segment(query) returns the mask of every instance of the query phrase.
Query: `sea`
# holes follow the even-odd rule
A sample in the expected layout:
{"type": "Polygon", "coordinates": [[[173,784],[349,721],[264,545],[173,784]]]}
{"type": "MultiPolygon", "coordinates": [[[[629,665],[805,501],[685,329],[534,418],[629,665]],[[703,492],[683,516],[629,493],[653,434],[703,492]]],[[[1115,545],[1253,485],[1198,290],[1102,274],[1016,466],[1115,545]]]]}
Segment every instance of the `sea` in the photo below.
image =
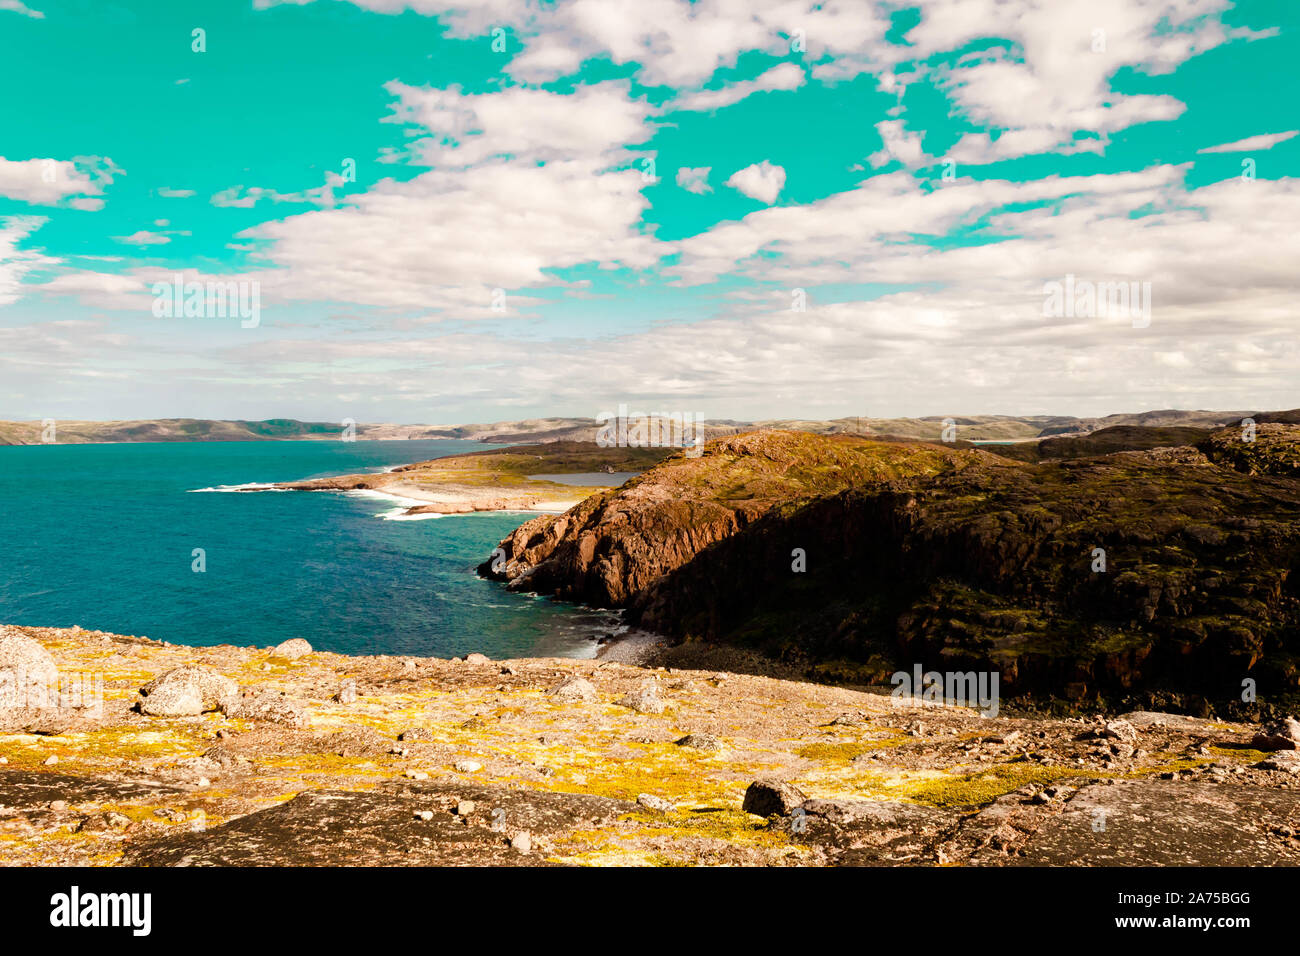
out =
{"type": "Polygon", "coordinates": [[[474,573],[503,537],[534,515],[520,511],[400,519],[401,504],[369,492],[240,491],[272,482],[363,472],[496,446],[457,440],[195,442],[0,446],[0,624],[92,629],[198,646],[225,644],[265,647],[299,636],[318,649],[344,653],[451,657],[479,651],[492,657],[594,656],[599,638],[619,628],[615,614],[510,591],[474,573]]]}

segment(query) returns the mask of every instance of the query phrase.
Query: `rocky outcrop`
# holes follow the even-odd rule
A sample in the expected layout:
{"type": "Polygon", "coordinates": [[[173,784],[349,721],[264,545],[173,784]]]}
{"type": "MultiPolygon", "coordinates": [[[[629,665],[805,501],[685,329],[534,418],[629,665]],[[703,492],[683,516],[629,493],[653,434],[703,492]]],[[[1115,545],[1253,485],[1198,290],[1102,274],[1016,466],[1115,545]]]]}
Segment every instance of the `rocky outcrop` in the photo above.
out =
{"type": "Polygon", "coordinates": [[[300,638],[292,638],[281,643],[272,649],[271,656],[291,661],[297,660],[313,652],[313,648],[307,640],[300,638]]]}
{"type": "Polygon", "coordinates": [[[1288,470],[1300,443],[1300,426],[1270,423],[1258,426],[1255,442],[1241,442],[1241,428],[1222,429],[1203,444],[1025,464],[976,451],[759,432],[711,444],[699,460],[670,460],[621,490],[590,499],[564,515],[530,522],[503,543],[510,586],[626,609],[631,623],[678,639],[739,644],[783,660],[804,663],[812,675],[869,683],[921,662],[926,668],[997,670],[1005,694],[1048,694],[1069,699],[1170,692],[1222,701],[1238,700],[1247,677],[1276,697],[1300,686],[1300,663],[1293,656],[1300,629],[1300,483],[1288,470]]]}
{"type": "Polygon", "coordinates": [[[161,675],[139,689],[143,699],[139,704],[140,711],[145,714],[164,717],[191,716],[232,706],[238,695],[238,685],[232,680],[201,666],[184,665],[161,675]]]}
{"type": "Polygon", "coordinates": [[[16,629],[8,626],[0,628],[0,711],[48,708],[58,705],[58,671],[53,659],[45,648],[16,629]]]}
{"type": "Polygon", "coordinates": [[[500,543],[505,557],[481,564],[480,573],[509,582],[513,589],[534,591],[604,607],[623,607],[668,573],[689,563],[702,551],[737,534],[774,509],[783,511],[861,483],[890,487],[926,476],[957,470],[989,457],[980,452],[955,452],[929,446],[878,443],[845,436],[821,436],[791,432],[756,432],[711,442],[698,459],[679,454],[619,489],[592,496],[558,517],[547,515],[529,521],[500,543]]]}
{"type": "Polygon", "coordinates": [[[1300,429],[1294,424],[1267,422],[1255,425],[1254,434],[1242,427],[1225,429],[1215,433],[1203,441],[1199,447],[1212,460],[1251,475],[1278,475],[1296,478],[1300,476],[1300,443],[1297,439],[1300,429]]]}
{"type": "Polygon", "coordinates": [[[985,716],[965,707],[917,706],[883,695],[812,683],[674,667],[670,672],[604,661],[541,659],[504,661],[500,667],[424,658],[350,657],[318,650],[292,666],[263,671],[267,651],[244,647],[191,647],[89,632],[25,628],[65,673],[98,673],[107,697],[101,724],[61,735],[6,734],[0,742],[0,835],[6,863],[17,866],[196,865],[906,865],[1052,863],[1186,863],[1293,864],[1300,862],[1295,749],[1262,755],[1253,746],[1257,732],[1293,734],[1294,728],[1136,712],[1095,720],[985,716]],[[187,666],[238,679],[250,700],[286,701],[321,729],[235,716],[160,716],[135,712],[128,705],[143,672],[165,676],[187,666]],[[350,707],[332,699],[341,673],[353,674],[366,696],[350,707]],[[650,688],[672,712],[611,706],[650,688]],[[575,691],[572,696],[547,695],[558,683],[575,691]]]}

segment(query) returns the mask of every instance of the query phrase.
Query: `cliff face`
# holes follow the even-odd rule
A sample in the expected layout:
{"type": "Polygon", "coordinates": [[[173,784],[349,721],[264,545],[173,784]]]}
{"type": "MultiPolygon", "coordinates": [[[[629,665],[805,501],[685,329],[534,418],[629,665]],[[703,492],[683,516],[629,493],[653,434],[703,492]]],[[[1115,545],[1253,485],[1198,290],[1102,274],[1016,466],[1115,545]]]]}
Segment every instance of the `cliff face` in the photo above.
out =
{"type": "Polygon", "coordinates": [[[676,638],[741,644],[829,675],[878,680],[915,662],[939,669],[980,666],[999,669],[1006,692],[1033,691],[1078,698],[1165,689],[1223,699],[1239,697],[1244,677],[1275,694],[1295,691],[1300,674],[1294,654],[1300,637],[1300,484],[1291,465],[1300,442],[1300,426],[1263,423],[1254,442],[1240,442],[1240,429],[1224,429],[1196,447],[1163,448],[1025,465],[973,451],[758,433],[710,445],[703,458],[669,463],[558,518],[536,519],[504,543],[512,585],[609,606],[627,606],[632,622],[676,638]],[[762,475],[756,486],[732,481],[738,475],[762,475]],[[806,554],[806,571],[797,570],[796,548],[806,554]]]}
{"type": "Polygon", "coordinates": [[[846,436],[822,436],[790,432],[758,432],[712,441],[698,459],[678,455],[618,489],[591,497],[561,516],[543,516],[529,521],[501,543],[505,560],[484,563],[481,572],[510,582],[512,588],[550,594],[603,607],[623,607],[666,574],[692,561],[703,550],[738,533],[772,511],[786,512],[857,485],[892,487],[960,468],[987,457],[979,452],[955,452],[933,447],[878,443],[846,436]]]}

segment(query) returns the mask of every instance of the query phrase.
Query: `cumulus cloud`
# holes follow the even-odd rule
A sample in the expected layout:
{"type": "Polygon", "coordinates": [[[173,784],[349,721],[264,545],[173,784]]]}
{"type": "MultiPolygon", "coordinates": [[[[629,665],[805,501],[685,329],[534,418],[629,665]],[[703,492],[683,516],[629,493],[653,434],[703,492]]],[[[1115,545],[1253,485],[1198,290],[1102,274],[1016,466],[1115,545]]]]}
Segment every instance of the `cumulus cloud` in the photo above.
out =
{"type": "Polygon", "coordinates": [[[869,161],[873,167],[879,167],[896,158],[907,166],[915,166],[924,159],[921,134],[906,132],[902,120],[890,120],[875,124],[883,142],[883,148],[869,157],[869,161]]]}
{"type": "Polygon", "coordinates": [[[609,82],[579,87],[570,95],[516,86],[495,93],[465,94],[458,88],[441,89],[417,88],[393,81],[385,88],[396,97],[391,120],[415,125],[428,134],[415,144],[424,162],[441,167],[468,167],[488,160],[509,158],[537,162],[578,158],[599,165],[625,163],[639,153],[634,147],[650,138],[654,128],[647,123],[653,109],[645,101],[632,98],[625,83],[609,82]]]}
{"type": "MultiPolygon", "coordinates": [[[[622,399],[749,417],[831,414],[947,414],[978,411],[1100,413],[1144,407],[1293,406],[1300,345],[1293,334],[1300,188],[1294,180],[1237,180],[1188,189],[1185,166],[1157,165],[1124,173],[919,183],[912,171],[929,159],[903,105],[910,85],[931,84],[947,97],[952,113],[976,126],[941,158],[975,165],[1040,153],[1104,152],[1111,136],[1138,123],[1175,121],[1185,106],[1171,95],[1116,93],[1111,80],[1123,69],[1158,77],[1209,48],[1271,35],[1224,27],[1225,0],[923,0],[904,44],[886,42],[892,6],[851,0],[653,0],[618,6],[603,0],[493,0],[468,6],[448,0],[351,0],[380,14],[416,10],[485,45],[497,25],[511,29],[502,87],[482,94],[389,83],[393,121],[411,134],[398,159],[428,170],[377,183],[336,203],[330,183],[298,194],[242,185],[217,193],[212,202],[243,207],[302,201],[318,206],[242,232],[267,300],[340,303],[432,318],[491,318],[497,291],[507,292],[507,317],[536,305],[532,290],[564,285],[561,270],[583,265],[636,270],[636,282],[698,287],[696,319],[592,338],[513,337],[457,323],[424,326],[417,337],[380,326],[344,338],[268,327],[210,354],[214,369],[176,371],[220,395],[239,396],[249,378],[263,383],[259,398],[288,409],[327,406],[344,386],[357,403],[394,395],[429,408],[473,404],[593,413],[622,399]],[[776,206],[787,172],[767,160],[735,172],[725,183],[768,207],[672,241],[660,241],[642,220],[648,206],[639,165],[657,128],[675,110],[712,112],[760,92],[847,81],[867,72],[899,103],[876,128],[883,145],[866,160],[876,170],[896,161],[903,167],[812,203],[776,206]],[[1122,316],[1045,317],[1044,285],[1070,275],[1086,280],[1150,282],[1152,322],[1140,329],[1122,316]],[[637,80],[581,85],[562,95],[535,84],[574,73],[592,57],[626,65],[637,80]],[[782,59],[753,80],[723,81],[718,73],[754,53],[782,59]],[[808,290],[809,311],[791,311],[794,288],[808,290]],[[642,86],[672,88],[639,98],[642,86]]],[[[140,308],[155,271],[138,268],[119,274],[67,270],[38,288],[102,307],[140,308]]],[[[0,304],[15,300],[33,271],[60,265],[21,250],[41,219],[0,224],[0,304]]],[[[99,189],[49,190],[0,165],[0,185],[40,203],[103,205],[99,189]]],[[[1267,149],[1297,134],[1290,130],[1207,147],[1205,153],[1267,149]]],[[[97,353],[103,338],[79,354],[71,327],[50,348],[64,366],[97,353]]],[[[692,193],[708,193],[712,167],[679,167],[675,182],[692,193]]]]}
{"type": "MultiPolygon", "coordinates": [[[[350,196],[346,207],[317,210],[258,226],[239,235],[263,243],[258,254],[268,267],[264,284],[271,293],[283,297],[408,309],[446,310],[458,317],[491,316],[502,291],[520,302],[522,290],[560,284],[552,271],[583,264],[645,268],[662,256],[661,245],[640,227],[647,204],[641,171],[628,168],[652,132],[649,104],[630,97],[626,84],[608,83],[583,88],[570,96],[519,87],[484,95],[392,84],[388,88],[396,98],[392,120],[412,125],[417,136],[413,151],[434,168],[403,183],[385,179],[367,191],[350,196]]],[[[248,202],[247,191],[231,201],[248,202]]]]}
{"type": "Polygon", "coordinates": [[[110,160],[94,157],[80,157],[73,160],[37,159],[13,161],[0,157],[0,195],[34,205],[54,206],[70,199],[68,204],[83,209],[102,208],[102,201],[83,197],[98,197],[121,171],[110,160]]]}
{"type": "Polygon", "coordinates": [[[884,87],[902,94],[911,83],[931,82],[943,89],[963,116],[1004,135],[963,143],[961,161],[984,163],[1035,152],[1078,149],[1073,134],[1080,129],[1094,134],[1085,148],[1103,149],[1111,133],[1139,123],[1170,120],[1181,113],[1183,105],[1171,97],[1116,93],[1109,80],[1125,67],[1151,74],[1167,73],[1189,58],[1227,42],[1257,40],[1277,33],[1227,27],[1218,19],[1228,0],[1013,0],[918,0],[919,22],[906,33],[906,43],[887,42],[893,6],[848,0],[650,0],[617,6],[605,0],[562,0],[552,5],[536,5],[525,0],[493,0],[463,10],[450,0],[351,0],[359,6],[387,14],[409,9],[447,22],[456,36],[486,36],[494,26],[510,26],[522,47],[506,66],[514,79],[535,84],[573,74],[588,59],[606,57],[618,64],[636,64],[641,83],[685,89],[674,104],[681,109],[714,111],[762,89],[793,89],[803,82],[804,70],[793,61],[774,66],[759,78],[708,90],[700,89],[719,69],[734,67],[742,55],[756,51],[776,56],[799,56],[817,80],[833,83],[870,72],[887,79],[884,87]],[[1005,42],[958,58],[952,55],[990,37],[1005,42]],[[901,74],[893,68],[912,59],[921,65],[901,74]]]}
{"type": "Polygon", "coordinates": [[[726,184],[748,196],[770,205],[775,202],[785,184],[786,174],[784,168],[765,160],[759,163],[749,166],[737,171],[727,180],[726,184]]]}

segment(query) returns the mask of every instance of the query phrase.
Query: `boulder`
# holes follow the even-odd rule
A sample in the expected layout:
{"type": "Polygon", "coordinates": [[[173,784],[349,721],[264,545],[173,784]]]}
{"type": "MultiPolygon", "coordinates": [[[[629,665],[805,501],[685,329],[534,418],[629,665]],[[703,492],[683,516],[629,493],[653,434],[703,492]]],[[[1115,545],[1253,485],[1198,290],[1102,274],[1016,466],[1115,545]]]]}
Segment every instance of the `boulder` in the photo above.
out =
{"type": "Polygon", "coordinates": [[[1261,725],[1260,729],[1255,736],[1252,745],[1255,749],[1267,751],[1294,750],[1300,749],[1300,721],[1290,717],[1267,722],[1261,725]]]}
{"type": "Polygon", "coordinates": [[[0,627],[0,708],[44,708],[58,706],[58,671],[52,657],[41,644],[11,627],[0,627]]]}
{"type": "Polygon", "coordinates": [[[666,708],[666,704],[658,695],[658,682],[653,676],[643,679],[636,688],[616,701],[620,706],[627,707],[639,713],[662,714],[666,708]]]}
{"type": "Polygon", "coordinates": [[[294,638],[285,641],[278,645],[272,650],[271,655],[274,657],[292,661],[313,653],[312,645],[303,638],[294,638]]]}
{"type": "Polygon", "coordinates": [[[230,717],[275,723],[299,729],[307,728],[311,723],[305,702],[288,697],[270,690],[262,690],[236,700],[225,708],[226,715],[230,717]]]}
{"type": "Polygon", "coordinates": [[[1255,766],[1260,769],[1296,774],[1300,774],[1300,752],[1288,750],[1279,750],[1255,766]]]}
{"type": "Polygon", "coordinates": [[[356,678],[345,678],[340,684],[339,690],[335,696],[336,701],[346,705],[355,703],[358,698],[358,690],[356,678]]]}
{"type": "Polygon", "coordinates": [[[141,713],[161,717],[194,716],[205,712],[223,709],[238,696],[238,685],[232,680],[205,667],[194,665],[184,665],[162,674],[139,689],[144,698],[139,704],[141,713]]]}
{"type": "Polygon", "coordinates": [[[742,809],[746,812],[765,817],[773,815],[787,816],[809,798],[793,785],[778,781],[755,781],[748,786],[743,799],[742,809]]]}
{"type": "Polygon", "coordinates": [[[1118,719],[1107,722],[1099,733],[1102,738],[1116,739],[1127,742],[1135,742],[1138,738],[1138,731],[1131,722],[1122,719],[1118,719]]]}
{"type": "Polygon", "coordinates": [[[597,693],[593,683],[577,675],[569,675],[557,685],[548,690],[547,693],[559,700],[566,701],[578,700],[587,701],[593,701],[597,699],[597,693]]]}

